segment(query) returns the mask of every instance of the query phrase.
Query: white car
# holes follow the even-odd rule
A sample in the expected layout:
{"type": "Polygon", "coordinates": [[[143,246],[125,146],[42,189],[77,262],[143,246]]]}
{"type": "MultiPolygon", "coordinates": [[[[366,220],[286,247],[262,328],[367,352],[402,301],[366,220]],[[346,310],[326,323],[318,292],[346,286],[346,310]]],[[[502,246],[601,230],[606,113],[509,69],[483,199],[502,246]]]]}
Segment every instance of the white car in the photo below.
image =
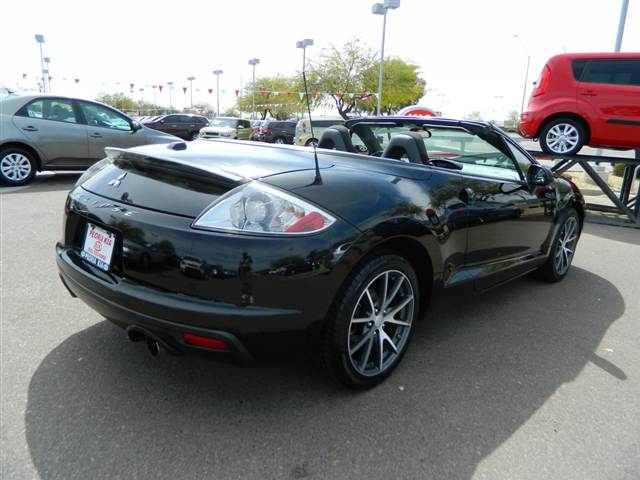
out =
{"type": "Polygon", "coordinates": [[[209,125],[200,129],[200,138],[225,138],[249,140],[252,130],[250,121],[244,119],[229,117],[217,117],[210,122],[209,125]]]}

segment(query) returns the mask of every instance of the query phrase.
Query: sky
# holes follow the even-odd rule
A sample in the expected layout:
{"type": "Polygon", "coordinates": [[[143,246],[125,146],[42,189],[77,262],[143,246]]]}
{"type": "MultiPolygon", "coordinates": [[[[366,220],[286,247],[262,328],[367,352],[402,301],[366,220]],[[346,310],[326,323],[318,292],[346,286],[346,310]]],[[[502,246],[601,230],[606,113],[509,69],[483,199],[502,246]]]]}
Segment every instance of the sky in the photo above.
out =
{"type": "MultiPolygon", "coordinates": [[[[153,101],[153,85],[165,85],[161,94],[156,90],[157,104],[169,105],[167,81],[175,82],[171,103],[177,107],[189,106],[190,96],[181,90],[189,85],[187,77],[194,76],[194,103],[204,101],[215,105],[215,70],[220,69],[221,111],[233,105],[237,91],[251,79],[252,69],[247,60],[259,57],[255,76],[282,74],[289,75],[300,71],[303,51],[295,48],[296,41],[311,37],[316,44],[306,50],[309,58],[330,44],[340,45],[355,37],[379,52],[382,34],[382,17],[371,13],[374,0],[245,0],[238,2],[219,0],[162,3],[143,0],[127,1],[24,0],[3,5],[3,27],[0,31],[0,83],[12,88],[35,89],[40,72],[40,52],[34,34],[45,35],[44,56],[50,57],[51,93],[92,98],[100,92],[129,92],[129,83],[135,83],[133,98],[153,101]]],[[[527,81],[527,97],[546,60],[556,53],[614,51],[622,0],[401,0],[401,7],[388,13],[384,56],[395,56],[419,65],[422,78],[427,81],[427,93],[420,103],[451,117],[464,117],[477,110],[488,120],[503,120],[509,111],[520,109],[525,79],[528,55],[531,61],[527,81]]],[[[640,52],[640,0],[630,0],[621,51],[640,52]]]]}

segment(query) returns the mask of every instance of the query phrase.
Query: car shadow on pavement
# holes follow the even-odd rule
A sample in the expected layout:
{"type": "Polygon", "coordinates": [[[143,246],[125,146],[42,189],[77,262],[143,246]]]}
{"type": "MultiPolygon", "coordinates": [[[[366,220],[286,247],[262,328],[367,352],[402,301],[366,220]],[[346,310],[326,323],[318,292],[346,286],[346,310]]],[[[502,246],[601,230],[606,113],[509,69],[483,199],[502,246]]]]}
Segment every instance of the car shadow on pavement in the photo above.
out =
{"type": "Polygon", "coordinates": [[[596,352],[606,331],[625,311],[624,301],[614,284],[588,271],[575,267],[563,282],[550,286],[527,277],[485,294],[447,293],[432,306],[428,318],[419,325],[410,350],[391,378],[375,389],[364,392],[347,391],[333,384],[308,365],[297,363],[248,369],[193,357],[151,357],[143,346],[124,341],[124,332],[104,321],[68,338],[46,356],[30,380],[25,432],[33,461],[42,479],[131,478],[391,478],[470,479],[479,463],[518,430],[564,383],[573,381],[589,362],[623,382],[627,375],[596,352]]]}
{"type": "Polygon", "coordinates": [[[0,187],[0,195],[10,194],[37,193],[65,190],[71,190],[82,173],[83,172],[47,172],[43,174],[38,174],[28,185],[17,187],[0,187]]]}

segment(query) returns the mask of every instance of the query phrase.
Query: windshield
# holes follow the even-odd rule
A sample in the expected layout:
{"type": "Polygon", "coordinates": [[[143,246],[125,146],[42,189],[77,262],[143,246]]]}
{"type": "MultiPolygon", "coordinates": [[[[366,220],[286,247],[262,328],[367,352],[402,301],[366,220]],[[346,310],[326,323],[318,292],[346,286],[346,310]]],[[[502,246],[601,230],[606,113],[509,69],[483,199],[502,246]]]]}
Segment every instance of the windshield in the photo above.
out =
{"type": "Polygon", "coordinates": [[[237,124],[237,120],[235,119],[227,119],[219,118],[211,121],[209,124],[210,127],[222,127],[235,128],[237,124]]]}
{"type": "Polygon", "coordinates": [[[461,128],[419,125],[414,123],[400,124],[396,123],[380,124],[371,124],[363,123],[352,126],[352,142],[358,151],[372,155],[381,156],[391,139],[396,135],[407,132],[416,132],[421,135],[430,161],[441,159],[454,161],[462,165],[462,170],[468,173],[491,174],[510,177],[516,180],[520,179],[520,175],[515,164],[509,156],[503,142],[495,135],[478,136],[461,128]]]}

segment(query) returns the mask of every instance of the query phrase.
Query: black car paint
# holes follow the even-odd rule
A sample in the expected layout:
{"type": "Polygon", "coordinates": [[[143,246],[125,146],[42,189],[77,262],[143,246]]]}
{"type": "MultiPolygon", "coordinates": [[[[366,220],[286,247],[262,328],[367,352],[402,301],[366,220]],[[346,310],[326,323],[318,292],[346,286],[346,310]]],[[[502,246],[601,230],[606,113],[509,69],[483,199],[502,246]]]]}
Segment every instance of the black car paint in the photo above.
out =
{"type": "Polygon", "coordinates": [[[201,128],[207,126],[208,122],[208,118],[199,115],[181,114],[171,114],[151,118],[141,123],[147,127],[167,133],[176,136],[185,140],[191,140],[193,136],[198,134],[201,128]]]}
{"type": "Polygon", "coordinates": [[[462,175],[459,171],[332,151],[317,151],[323,182],[314,182],[313,151],[300,147],[283,147],[228,141],[197,141],[180,151],[162,146],[131,149],[127,152],[111,152],[116,160],[70,193],[66,208],[65,237],[58,246],[58,264],[65,286],[119,326],[135,324],[149,328],[180,350],[190,349],[181,339],[181,332],[196,331],[232,339],[235,354],[244,359],[292,349],[315,337],[340,289],[358,264],[379,248],[395,249],[411,258],[428,287],[440,288],[469,283],[483,290],[532,270],[544,262],[560,211],[570,205],[582,212],[583,197],[565,179],[557,178],[547,187],[462,175]],[[197,215],[226,191],[247,181],[261,181],[315,203],[338,218],[333,226],[318,233],[287,238],[197,230],[190,226],[197,215]],[[102,272],[80,260],[84,227],[88,221],[116,233],[117,241],[112,272],[102,272]],[[188,174],[164,178],[140,168],[132,159],[145,157],[193,166],[205,178],[197,180],[188,174]],[[125,257],[122,252],[126,246],[150,250],[125,257]],[[108,182],[126,173],[116,189],[108,182]],[[496,201],[497,192],[510,192],[502,201],[496,201]]]}

